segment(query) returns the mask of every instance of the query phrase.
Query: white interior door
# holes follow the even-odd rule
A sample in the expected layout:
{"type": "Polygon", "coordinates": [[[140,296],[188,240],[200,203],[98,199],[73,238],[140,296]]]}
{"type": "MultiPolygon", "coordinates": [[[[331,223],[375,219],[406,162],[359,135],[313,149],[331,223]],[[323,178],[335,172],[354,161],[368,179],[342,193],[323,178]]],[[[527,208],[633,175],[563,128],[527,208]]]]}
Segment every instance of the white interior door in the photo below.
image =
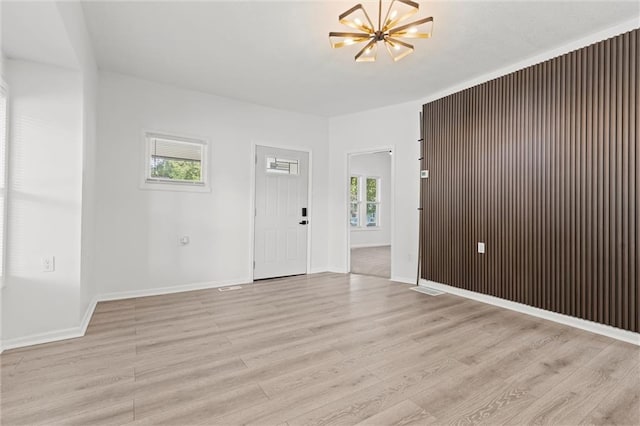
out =
{"type": "Polygon", "coordinates": [[[308,205],[309,156],[307,152],[256,146],[255,196],[254,279],[260,279],[292,275],[307,273],[307,245],[309,216],[308,205]]]}

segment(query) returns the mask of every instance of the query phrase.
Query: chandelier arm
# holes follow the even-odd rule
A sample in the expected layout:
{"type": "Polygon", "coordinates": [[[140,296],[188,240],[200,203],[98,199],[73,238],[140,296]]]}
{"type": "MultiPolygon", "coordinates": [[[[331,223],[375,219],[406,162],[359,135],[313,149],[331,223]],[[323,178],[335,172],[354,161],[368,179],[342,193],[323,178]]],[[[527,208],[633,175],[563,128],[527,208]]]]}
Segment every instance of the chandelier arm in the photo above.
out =
{"type": "Polygon", "coordinates": [[[345,32],[330,32],[328,37],[342,37],[363,38],[370,38],[372,35],[368,33],[345,32]]]}
{"type": "Polygon", "coordinates": [[[402,32],[412,27],[414,27],[425,23],[432,22],[434,21],[433,17],[427,17],[404,25],[396,28],[392,29],[389,30],[389,35],[392,35],[397,33],[402,32]]]}
{"type": "MultiPolygon", "coordinates": [[[[377,41],[375,38],[368,43],[355,55],[354,59],[358,62],[358,60],[368,49],[372,48],[376,45],[377,41]]],[[[373,61],[375,61],[375,57],[374,56],[373,61]]]]}
{"type": "MultiPolygon", "coordinates": [[[[345,23],[347,17],[357,10],[361,10],[370,26],[372,31],[374,30],[374,25],[365,9],[362,4],[358,4],[343,13],[339,17],[339,22],[347,26],[353,26],[346,22],[345,23]]],[[[359,29],[365,30],[364,26],[359,29]]]]}
{"type": "Polygon", "coordinates": [[[390,37],[385,38],[385,46],[389,54],[395,63],[396,62],[401,59],[410,54],[414,52],[414,46],[410,44],[397,39],[390,37]],[[394,56],[393,52],[391,51],[391,47],[395,47],[397,45],[404,46],[407,50],[399,56],[394,56]]]}
{"type": "Polygon", "coordinates": [[[410,49],[414,50],[414,46],[408,43],[401,40],[390,37],[388,37],[384,40],[387,42],[389,42],[392,44],[398,44],[410,49]]]}
{"type": "Polygon", "coordinates": [[[370,39],[371,35],[364,33],[337,32],[336,32],[330,32],[329,35],[331,46],[334,48],[340,48],[346,46],[364,42],[370,39]],[[338,40],[332,40],[333,37],[340,38],[345,38],[342,41],[338,40]]]}
{"type": "Polygon", "coordinates": [[[396,0],[397,2],[402,3],[414,8],[419,9],[419,5],[418,3],[411,0],[396,0]]]}
{"type": "Polygon", "coordinates": [[[419,10],[419,4],[413,1],[409,0],[392,0],[389,6],[387,13],[385,17],[384,24],[381,29],[382,32],[385,32],[410,16],[418,12],[419,10]],[[392,12],[395,3],[403,4],[411,8],[411,11],[399,16],[392,16],[392,12]]]}

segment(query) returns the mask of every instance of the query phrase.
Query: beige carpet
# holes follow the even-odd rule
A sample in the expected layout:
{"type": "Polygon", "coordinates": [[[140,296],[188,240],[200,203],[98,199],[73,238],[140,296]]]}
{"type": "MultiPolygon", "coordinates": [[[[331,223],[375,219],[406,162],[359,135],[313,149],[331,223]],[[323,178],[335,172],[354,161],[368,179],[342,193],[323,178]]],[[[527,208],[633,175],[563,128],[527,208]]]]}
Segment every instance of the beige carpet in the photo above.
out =
{"type": "Polygon", "coordinates": [[[390,254],[391,246],[380,246],[378,247],[356,248],[351,248],[351,273],[377,276],[379,277],[390,278],[390,254]]]}

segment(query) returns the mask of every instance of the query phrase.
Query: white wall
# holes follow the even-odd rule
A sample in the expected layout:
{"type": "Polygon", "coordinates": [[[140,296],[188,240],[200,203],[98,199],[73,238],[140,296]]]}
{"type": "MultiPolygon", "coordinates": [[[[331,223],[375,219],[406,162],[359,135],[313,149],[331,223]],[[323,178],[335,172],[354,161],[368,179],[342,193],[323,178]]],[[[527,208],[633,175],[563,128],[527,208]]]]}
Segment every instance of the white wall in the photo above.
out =
{"type": "Polygon", "coordinates": [[[97,292],[93,271],[95,244],[95,207],[96,203],[95,194],[96,190],[95,182],[97,138],[96,134],[97,96],[98,72],[90,37],[85,22],[81,4],[77,2],[61,2],[56,5],[77,61],[77,67],[82,71],[82,91],[83,95],[82,122],[82,136],[83,140],[82,159],[82,213],[81,236],[81,266],[80,313],[86,312],[97,292]]]}
{"type": "Polygon", "coordinates": [[[101,72],[99,85],[97,196],[97,245],[95,274],[101,293],[138,291],[190,284],[245,282],[250,280],[252,269],[251,191],[253,162],[252,143],[258,143],[312,150],[313,194],[311,210],[311,271],[327,270],[327,211],[329,170],[328,165],[328,123],[326,119],[267,108],[115,74],[101,72]],[[212,191],[208,193],[169,192],[140,189],[141,172],[142,136],[144,129],[205,138],[210,141],[212,191]],[[189,235],[191,243],[179,248],[177,240],[180,235],[189,235]]]}
{"type": "Polygon", "coordinates": [[[380,200],[379,223],[379,227],[366,227],[350,228],[350,247],[367,247],[389,245],[391,244],[391,193],[392,178],[391,171],[391,157],[387,151],[379,153],[375,153],[352,155],[350,159],[350,175],[356,175],[364,178],[369,177],[376,177],[380,179],[380,200]]]}
{"type": "Polygon", "coordinates": [[[420,104],[416,102],[332,118],[329,123],[330,163],[329,240],[330,254],[329,263],[331,271],[344,272],[348,270],[347,257],[348,237],[347,210],[348,170],[347,161],[348,153],[370,151],[392,147],[393,153],[391,159],[395,175],[393,180],[394,208],[391,214],[391,225],[393,229],[391,278],[398,281],[415,282],[417,260],[417,237],[419,192],[419,143],[419,118],[420,104]]]}
{"type": "MultiPolygon", "coordinates": [[[[75,2],[54,3],[12,3],[11,15],[5,13],[3,29],[1,33],[11,37],[11,58],[5,61],[6,78],[10,92],[10,164],[6,286],[2,292],[3,345],[11,347],[83,334],[82,320],[86,318],[96,293],[91,276],[93,233],[95,150],[96,141],[95,132],[97,68],[80,3],[75,2]],[[55,255],[56,271],[42,273],[41,258],[46,255],[55,255]],[[51,54],[52,42],[58,51],[68,52],[63,57],[51,54]],[[47,44],[44,34],[56,39],[47,44]],[[34,22],[47,27],[33,29],[34,22]]],[[[1,49],[4,55],[7,46],[4,42],[1,49]]]]}
{"type": "MultiPolygon", "coordinates": [[[[0,281],[0,352],[2,351],[3,329],[2,323],[3,311],[2,307],[3,305],[3,291],[2,291],[4,283],[0,281]]],[[[4,71],[4,64],[5,60],[4,56],[4,52],[2,48],[2,31],[0,28],[0,80],[5,80],[4,71]]],[[[4,2],[0,1],[0,27],[2,24],[2,17],[3,3],[4,2]]],[[[0,173],[4,173],[5,171],[1,165],[0,168],[0,173]]]]}
{"type": "Polygon", "coordinates": [[[7,272],[6,285],[3,291],[3,339],[9,339],[77,326],[79,321],[80,253],[82,126],[78,118],[82,115],[83,102],[81,74],[76,71],[19,60],[8,60],[5,64],[6,77],[11,91],[10,106],[10,156],[7,272]],[[56,272],[42,272],[41,257],[54,254],[56,263],[56,272]]]}

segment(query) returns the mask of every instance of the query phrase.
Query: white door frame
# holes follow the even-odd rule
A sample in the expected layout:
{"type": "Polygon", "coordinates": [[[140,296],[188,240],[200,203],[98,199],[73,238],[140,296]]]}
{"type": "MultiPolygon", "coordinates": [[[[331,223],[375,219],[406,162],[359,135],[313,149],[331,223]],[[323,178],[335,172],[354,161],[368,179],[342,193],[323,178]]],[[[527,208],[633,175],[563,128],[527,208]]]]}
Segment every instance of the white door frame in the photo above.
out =
{"type": "Polygon", "coordinates": [[[355,155],[372,154],[388,151],[392,151],[391,160],[391,179],[390,198],[389,202],[391,202],[389,223],[391,228],[390,231],[391,249],[390,280],[394,279],[394,256],[395,246],[394,242],[395,232],[395,159],[395,145],[388,145],[375,148],[370,148],[359,150],[348,151],[346,154],[346,162],[345,195],[346,207],[343,218],[346,231],[346,266],[347,273],[351,273],[351,228],[348,220],[350,213],[350,185],[348,185],[351,171],[351,158],[355,155]]]}
{"type": "Polygon", "coordinates": [[[308,179],[307,198],[308,219],[307,232],[307,247],[306,274],[309,274],[311,269],[311,230],[314,224],[314,212],[312,204],[312,173],[313,169],[312,154],[312,149],[307,147],[302,147],[287,145],[280,145],[267,142],[257,141],[252,141],[250,162],[251,160],[250,195],[250,208],[249,212],[250,218],[250,242],[251,252],[249,258],[250,282],[254,281],[255,238],[255,207],[256,185],[255,181],[257,162],[256,164],[257,146],[279,149],[298,151],[308,153],[309,161],[308,179]]]}

